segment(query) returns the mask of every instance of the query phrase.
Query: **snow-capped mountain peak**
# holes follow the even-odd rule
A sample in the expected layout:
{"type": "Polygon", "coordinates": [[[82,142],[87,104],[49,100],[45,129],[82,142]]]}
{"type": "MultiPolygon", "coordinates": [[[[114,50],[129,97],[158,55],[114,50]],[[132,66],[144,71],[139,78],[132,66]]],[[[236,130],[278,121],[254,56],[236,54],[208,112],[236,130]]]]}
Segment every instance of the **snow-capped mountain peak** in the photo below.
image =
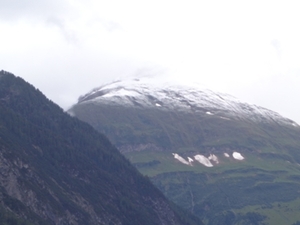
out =
{"type": "Polygon", "coordinates": [[[90,102],[97,104],[122,105],[126,107],[136,107],[155,108],[161,110],[175,110],[193,113],[201,113],[210,116],[217,116],[225,120],[238,119],[250,120],[258,122],[274,122],[291,126],[300,127],[295,122],[283,117],[277,113],[259,106],[248,104],[240,101],[232,96],[212,91],[202,85],[195,83],[184,83],[168,79],[157,79],[157,77],[139,77],[120,80],[109,83],[96,88],[87,94],[79,98],[78,104],[84,104],[90,102]]]}

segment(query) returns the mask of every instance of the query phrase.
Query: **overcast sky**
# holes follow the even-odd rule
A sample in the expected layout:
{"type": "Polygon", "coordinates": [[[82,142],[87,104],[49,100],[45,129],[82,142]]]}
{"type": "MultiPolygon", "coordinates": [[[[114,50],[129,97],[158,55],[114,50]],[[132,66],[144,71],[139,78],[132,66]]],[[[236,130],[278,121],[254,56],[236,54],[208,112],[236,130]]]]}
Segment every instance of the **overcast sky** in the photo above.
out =
{"type": "Polygon", "coordinates": [[[189,79],[205,85],[212,90],[230,94],[246,102],[266,107],[300,123],[300,87],[300,6],[299,1],[229,1],[213,1],[125,0],[0,0],[0,68],[23,78],[39,89],[48,97],[65,109],[76,103],[79,96],[102,84],[118,78],[135,75],[147,69],[162,76],[162,71],[176,79],[189,79]]]}

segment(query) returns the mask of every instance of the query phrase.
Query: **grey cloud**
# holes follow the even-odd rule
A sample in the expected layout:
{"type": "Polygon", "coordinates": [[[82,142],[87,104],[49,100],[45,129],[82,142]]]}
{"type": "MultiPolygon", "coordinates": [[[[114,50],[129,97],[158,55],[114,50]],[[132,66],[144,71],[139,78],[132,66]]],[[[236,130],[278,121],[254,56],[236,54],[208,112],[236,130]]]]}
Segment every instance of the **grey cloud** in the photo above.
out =
{"type": "MultiPolygon", "coordinates": [[[[24,0],[0,0],[0,21],[13,22],[20,20],[26,21],[32,23],[44,23],[48,26],[56,26],[68,42],[73,44],[79,42],[77,31],[68,27],[66,21],[71,20],[75,18],[80,18],[81,15],[76,12],[76,9],[65,0],[48,0],[44,1],[38,0],[32,0],[28,1],[24,0]]],[[[121,25],[117,22],[100,17],[98,15],[93,18],[95,19],[90,19],[90,21],[86,21],[86,26],[92,25],[95,27],[101,27],[107,31],[111,32],[122,29],[121,25]]]]}
{"type": "Polygon", "coordinates": [[[47,1],[33,0],[28,1],[24,0],[0,0],[0,20],[13,21],[26,18],[29,19],[45,19],[50,16],[56,16],[63,13],[67,10],[68,6],[67,2],[63,0],[62,1],[56,0],[47,1]]]}
{"type": "Polygon", "coordinates": [[[65,0],[54,0],[48,1],[32,0],[28,1],[24,0],[0,0],[0,20],[4,21],[13,22],[20,20],[24,20],[31,23],[43,23],[47,26],[54,26],[58,28],[61,33],[65,38],[68,42],[75,43],[79,42],[75,32],[67,27],[65,22],[72,8],[65,0]]]}

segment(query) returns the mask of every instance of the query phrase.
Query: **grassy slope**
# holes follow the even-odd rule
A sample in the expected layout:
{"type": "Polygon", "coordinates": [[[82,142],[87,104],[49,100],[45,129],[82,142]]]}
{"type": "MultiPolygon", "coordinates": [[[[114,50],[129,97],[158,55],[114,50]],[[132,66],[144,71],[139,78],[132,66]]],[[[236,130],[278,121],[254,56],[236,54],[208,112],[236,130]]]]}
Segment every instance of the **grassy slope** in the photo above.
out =
{"type": "MultiPolygon", "coordinates": [[[[271,224],[281,224],[288,212],[289,218],[287,225],[296,222],[299,218],[296,213],[300,206],[300,201],[296,200],[300,189],[300,172],[299,168],[300,154],[299,128],[281,126],[277,124],[260,123],[254,124],[244,120],[227,120],[221,119],[217,116],[192,114],[188,115],[174,112],[166,112],[155,110],[130,109],[121,107],[96,107],[92,105],[85,105],[85,107],[74,107],[76,114],[79,118],[88,122],[97,129],[107,134],[114,144],[120,147],[127,145],[135,145],[149,143],[159,146],[162,151],[152,150],[123,153],[144,174],[150,176],[155,185],[161,189],[170,199],[208,221],[209,224],[217,224],[226,219],[230,220],[231,211],[236,216],[230,221],[240,225],[240,219],[246,221],[250,218],[260,220],[259,216],[246,213],[253,212],[266,216],[263,220],[271,224]],[[178,153],[185,158],[197,154],[204,154],[215,153],[220,159],[220,164],[212,168],[207,168],[199,164],[190,167],[180,163],[172,156],[172,152],[178,153]],[[241,162],[223,157],[224,151],[229,153],[235,150],[240,151],[247,159],[241,162]],[[249,216],[243,218],[242,214],[249,216]],[[280,208],[278,204],[285,206],[280,208]]],[[[256,224],[263,224],[262,220],[256,224]]]]}
{"type": "MultiPolygon", "coordinates": [[[[292,201],[298,198],[300,189],[300,166],[296,163],[287,163],[286,161],[276,158],[270,159],[257,157],[260,155],[245,155],[246,161],[236,161],[223,157],[219,165],[212,168],[207,168],[197,163],[192,167],[182,164],[178,161],[168,152],[161,152],[157,153],[151,152],[132,152],[124,155],[132,162],[138,164],[138,168],[142,173],[151,177],[153,182],[173,201],[201,216],[205,217],[201,211],[195,212],[192,208],[191,191],[193,194],[195,207],[205,208],[204,201],[217,202],[222,201],[224,198],[231,202],[222,206],[221,211],[225,211],[230,210],[237,214],[253,211],[267,216],[268,224],[283,224],[285,217],[289,217],[287,225],[299,220],[298,210],[300,207],[300,200],[292,201]],[[213,198],[213,195],[218,192],[223,192],[219,197],[213,198]],[[152,166],[146,163],[152,161],[159,162],[152,166]],[[240,193],[238,201],[234,195],[240,193]],[[205,193],[204,195],[195,196],[200,192],[205,193]],[[250,199],[259,199],[262,201],[250,201],[250,199]],[[203,177],[199,180],[195,179],[195,176],[203,177]],[[181,184],[190,184],[185,186],[181,184]]],[[[214,214],[219,210],[212,210],[214,214]]]]}

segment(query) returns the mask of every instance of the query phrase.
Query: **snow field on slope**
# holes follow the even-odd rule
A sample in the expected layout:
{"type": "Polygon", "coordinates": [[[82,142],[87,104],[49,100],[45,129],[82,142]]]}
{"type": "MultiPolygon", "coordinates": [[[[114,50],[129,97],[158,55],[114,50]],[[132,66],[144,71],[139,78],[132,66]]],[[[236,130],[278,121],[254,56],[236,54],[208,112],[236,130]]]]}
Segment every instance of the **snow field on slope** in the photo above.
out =
{"type": "MultiPolygon", "coordinates": [[[[211,153],[209,157],[205,157],[204,155],[198,154],[193,156],[194,160],[190,157],[186,157],[189,159],[187,160],[183,158],[183,157],[176,153],[172,153],[172,154],[176,160],[177,159],[180,162],[186,165],[193,166],[193,164],[192,162],[196,161],[203,165],[207,167],[213,167],[215,163],[216,164],[219,164],[219,159],[216,155],[212,154],[211,153]]],[[[243,155],[242,157],[242,154],[238,152],[233,152],[232,155],[233,159],[240,161],[245,159],[243,155]]],[[[224,156],[228,158],[231,156],[227,153],[224,153],[224,156]]]]}
{"type": "Polygon", "coordinates": [[[227,115],[226,119],[230,119],[228,116],[235,118],[248,119],[259,122],[270,121],[287,124],[296,127],[300,127],[296,123],[279,115],[279,114],[270,110],[254,105],[247,104],[240,101],[232,96],[211,91],[198,84],[192,84],[184,85],[172,81],[160,80],[156,78],[148,77],[142,77],[117,81],[100,87],[89,93],[81,99],[81,102],[94,102],[108,104],[116,104],[131,107],[136,107],[136,103],[141,106],[146,107],[152,107],[159,108],[163,110],[174,110],[192,112],[196,111],[200,108],[210,110],[203,112],[209,115],[216,115],[218,111],[221,111],[227,115]],[[92,96],[96,96],[91,99],[88,97],[92,96]]]}

